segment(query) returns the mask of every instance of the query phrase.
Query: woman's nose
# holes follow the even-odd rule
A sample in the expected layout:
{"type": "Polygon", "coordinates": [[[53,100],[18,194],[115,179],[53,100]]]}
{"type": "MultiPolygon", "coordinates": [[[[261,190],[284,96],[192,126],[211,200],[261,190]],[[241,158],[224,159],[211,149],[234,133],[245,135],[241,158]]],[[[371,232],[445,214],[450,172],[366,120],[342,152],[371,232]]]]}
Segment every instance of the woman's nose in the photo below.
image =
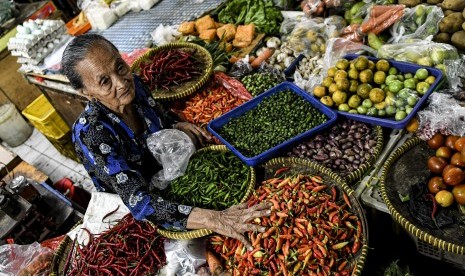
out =
{"type": "Polygon", "coordinates": [[[123,90],[127,89],[127,85],[128,81],[123,77],[117,77],[117,82],[116,80],[117,85],[117,89],[119,90],[123,90]]]}

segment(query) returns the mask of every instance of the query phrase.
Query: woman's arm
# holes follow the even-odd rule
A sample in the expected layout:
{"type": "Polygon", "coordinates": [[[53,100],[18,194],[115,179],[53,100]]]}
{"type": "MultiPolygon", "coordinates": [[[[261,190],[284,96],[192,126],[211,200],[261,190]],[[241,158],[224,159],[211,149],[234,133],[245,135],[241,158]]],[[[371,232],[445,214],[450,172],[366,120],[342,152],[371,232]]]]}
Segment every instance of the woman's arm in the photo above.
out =
{"type": "Polygon", "coordinates": [[[217,233],[240,240],[249,250],[253,249],[249,241],[243,236],[244,232],[251,231],[265,232],[265,228],[258,225],[252,224],[249,222],[257,218],[271,215],[271,205],[267,204],[262,204],[256,205],[250,208],[247,208],[247,203],[242,204],[233,206],[223,211],[215,211],[198,208],[194,208],[188,217],[187,226],[188,229],[200,229],[204,228],[209,229],[217,233]]]}
{"type": "Polygon", "coordinates": [[[147,219],[164,228],[169,229],[186,230],[187,219],[193,207],[178,204],[168,201],[157,195],[149,192],[149,185],[139,172],[131,169],[124,157],[121,151],[121,147],[118,140],[110,129],[102,128],[91,128],[87,131],[82,130],[79,134],[79,141],[77,141],[83,150],[84,158],[88,159],[93,165],[97,177],[111,187],[117,193],[136,219],[140,220],[147,219]]]}

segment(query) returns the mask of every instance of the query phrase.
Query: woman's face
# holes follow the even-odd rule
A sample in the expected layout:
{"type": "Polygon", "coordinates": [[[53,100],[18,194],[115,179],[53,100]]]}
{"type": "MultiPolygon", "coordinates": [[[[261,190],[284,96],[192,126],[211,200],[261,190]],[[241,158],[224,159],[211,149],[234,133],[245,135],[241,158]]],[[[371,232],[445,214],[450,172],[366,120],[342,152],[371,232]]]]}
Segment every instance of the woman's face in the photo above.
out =
{"type": "Polygon", "coordinates": [[[84,59],[77,64],[75,68],[80,75],[83,83],[83,88],[81,92],[89,99],[94,98],[112,110],[120,111],[125,106],[131,103],[135,96],[135,89],[134,80],[129,67],[123,60],[119,53],[104,43],[96,43],[90,47],[84,59]]]}

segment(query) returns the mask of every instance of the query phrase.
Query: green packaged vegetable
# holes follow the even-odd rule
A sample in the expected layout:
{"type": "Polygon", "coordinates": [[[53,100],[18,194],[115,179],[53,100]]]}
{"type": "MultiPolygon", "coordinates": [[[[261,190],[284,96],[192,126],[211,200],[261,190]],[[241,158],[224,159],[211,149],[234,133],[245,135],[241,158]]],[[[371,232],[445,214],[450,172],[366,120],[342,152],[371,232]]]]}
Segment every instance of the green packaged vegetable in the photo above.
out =
{"type": "Polygon", "coordinates": [[[284,20],[280,11],[271,0],[233,0],[228,3],[224,9],[220,11],[218,18],[221,23],[230,23],[238,25],[243,24],[254,24],[259,32],[269,34],[273,34],[279,32],[281,22],[284,20]]]}

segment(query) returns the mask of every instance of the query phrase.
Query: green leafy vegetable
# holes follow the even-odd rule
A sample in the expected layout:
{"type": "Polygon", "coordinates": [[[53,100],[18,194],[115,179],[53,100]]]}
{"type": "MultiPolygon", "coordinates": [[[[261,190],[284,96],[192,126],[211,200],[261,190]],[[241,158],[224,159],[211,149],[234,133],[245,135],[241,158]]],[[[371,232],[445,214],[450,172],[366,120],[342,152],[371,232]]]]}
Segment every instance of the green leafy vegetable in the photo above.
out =
{"type": "Polygon", "coordinates": [[[220,12],[218,18],[221,23],[244,24],[248,24],[253,23],[256,27],[258,32],[269,34],[279,33],[280,25],[283,20],[281,12],[274,4],[272,0],[234,0],[229,2],[225,8],[220,12]]]}

